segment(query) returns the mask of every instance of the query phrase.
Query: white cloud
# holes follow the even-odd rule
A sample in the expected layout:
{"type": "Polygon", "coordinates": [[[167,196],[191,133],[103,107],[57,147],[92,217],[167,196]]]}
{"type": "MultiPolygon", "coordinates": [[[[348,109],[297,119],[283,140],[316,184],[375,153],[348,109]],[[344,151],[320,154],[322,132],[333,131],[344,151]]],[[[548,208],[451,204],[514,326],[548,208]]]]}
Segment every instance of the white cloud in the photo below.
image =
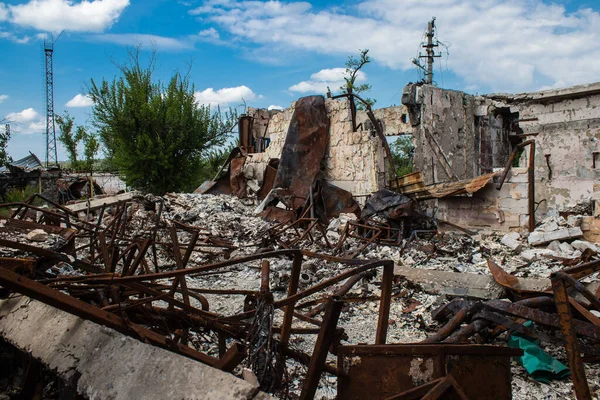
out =
{"type": "Polygon", "coordinates": [[[7,39],[16,43],[20,44],[24,44],[29,42],[31,38],[32,37],[26,36],[20,37],[11,32],[1,31],[0,32],[0,39],[7,39]]]}
{"type": "Polygon", "coordinates": [[[9,96],[7,95],[0,95],[0,104],[1,104],[9,98],[9,96]]]}
{"type": "Polygon", "coordinates": [[[8,113],[5,118],[12,126],[14,126],[13,130],[18,133],[27,134],[40,133],[44,132],[46,128],[45,119],[36,111],[32,108],[28,108],[18,112],[8,113]]]}
{"type": "Polygon", "coordinates": [[[78,94],[75,96],[64,105],[67,107],[75,108],[80,107],[89,107],[93,105],[94,104],[92,98],[88,95],[78,94]]]}
{"type": "Polygon", "coordinates": [[[260,98],[251,89],[244,85],[236,87],[218,89],[216,91],[212,88],[208,88],[200,92],[195,92],[196,101],[200,104],[204,104],[212,106],[236,106],[244,101],[251,101],[260,98]]]}
{"type": "MultiPolygon", "coordinates": [[[[333,68],[331,69],[323,69],[311,75],[310,80],[306,81],[302,81],[290,87],[289,90],[293,92],[308,93],[323,93],[327,92],[327,86],[333,91],[337,91],[339,87],[345,84],[344,77],[346,73],[346,68],[333,68]]],[[[357,83],[366,81],[366,74],[362,71],[358,71],[355,81],[357,83]]]]}
{"type": "Polygon", "coordinates": [[[270,105],[268,108],[269,112],[271,110],[284,110],[284,107],[277,105],[270,105]]]}
{"type": "Polygon", "coordinates": [[[7,20],[9,16],[8,8],[4,3],[0,3],[0,22],[3,21],[7,20]]]}
{"type": "Polygon", "coordinates": [[[9,21],[20,26],[31,27],[41,31],[58,32],[65,30],[84,32],[100,32],[113,25],[118,19],[124,10],[129,4],[129,0],[84,0],[80,1],[66,0],[31,0],[25,4],[9,5],[8,9],[10,14],[9,21]]]}
{"type": "Polygon", "coordinates": [[[200,31],[198,34],[203,37],[207,37],[217,39],[220,37],[218,32],[215,28],[211,27],[211,28],[200,31]]]}
{"type": "Polygon", "coordinates": [[[408,59],[417,55],[417,49],[433,9],[438,18],[436,22],[439,39],[450,45],[448,60],[436,60],[435,71],[439,76],[439,66],[446,67],[461,78],[466,86],[484,87],[488,90],[529,90],[562,82],[566,85],[595,81],[600,65],[600,13],[589,8],[568,12],[563,5],[553,4],[548,0],[360,0],[357,4],[343,8],[337,6],[316,10],[308,2],[252,1],[207,1],[200,7],[189,12],[201,18],[203,23],[210,22],[219,27],[222,38],[225,33],[239,43],[246,43],[249,49],[255,49],[257,44],[264,48],[256,50],[285,58],[292,52],[308,51],[324,54],[356,55],[358,49],[368,48],[374,61],[389,68],[406,70],[415,68],[408,59]]]}
{"type": "Polygon", "coordinates": [[[193,47],[191,43],[185,40],[149,34],[126,33],[124,34],[101,34],[93,36],[93,39],[98,41],[118,44],[128,46],[135,46],[140,45],[144,48],[155,48],[158,50],[179,51],[189,49],[193,47]]]}

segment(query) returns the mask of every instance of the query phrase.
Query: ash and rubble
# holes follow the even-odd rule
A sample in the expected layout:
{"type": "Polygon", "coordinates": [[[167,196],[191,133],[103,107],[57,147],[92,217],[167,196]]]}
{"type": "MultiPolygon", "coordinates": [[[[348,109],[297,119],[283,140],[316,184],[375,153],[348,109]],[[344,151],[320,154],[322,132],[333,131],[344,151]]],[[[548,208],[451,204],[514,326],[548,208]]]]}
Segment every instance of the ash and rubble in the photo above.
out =
{"type": "MultiPolygon", "coordinates": [[[[580,258],[584,249],[598,249],[595,244],[578,239],[560,242],[556,240],[545,246],[530,246],[528,240],[529,234],[514,232],[507,234],[483,231],[473,236],[458,232],[443,232],[432,237],[412,240],[404,239],[399,246],[371,245],[356,258],[366,260],[392,259],[396,265],[419,269],[486,275],[491,275],[486,260],[491,259],[503,266],[505,271],[518,277],[547,278],[554,272],[562,270],[565,266],[560,260],[580,258]],[[519,243],[519,248],[512,248],[502,243],[508,237],[519,243]]],[[[241,200],[233,196],[217,195],[178,194],[165,197],[169,217],[207,230],[228,239],[238,247],[230,256],[236,258],[254,254],[260,249],[266,230],[275,223],[266,222],[255,214],[256,205],[248,199],[241,200]]],[[[428,293],[417,283],[400,278],[394,286],[387,343],[415,343],[425,339],[442,326],[430,316],[433,310],[449,302],[452,297],[428,293]]],[[[342,344],[373,343],[375,331],[371,328],[377,324],[378,297],[382,294],[375,279],[363,281],[348,292],[347,297],[351,298],[339,322],[347,336],[342,344]]],[[[565,380],[543,384],[532,379],[520,365],[513,361],[513,399],[558,399],[573,395],[570,380],[565,380]]],[[[198,288],[225,287],[253,290],[260,286],[260,262],[256,261],[221,274],[188,279],[188,286],[198,288]]],[[[345,268],[337,263],[318,260],[307,265],[304,271],[308,276],[300,285],[308,286],[334,276],[345,268]]],[[[271,286],[276,298],[281,297],[288,281],[291,261],[282,260],[271,262],[271,286]]],[[[242,311],[242,304],[232,296],[228,298],[207,295],[213,311],[227,316],[242,311]]],[[[578,218],[549,217],[536,227],[536,232],[552,232],[575,226],[578,218]]],[[[353,215],[342,214],[340,218],[334,218],[328,226],[327,235],[332,242],[340,239],[346,222],[357,218],[353,215]]],[[[316,399],[336,399],[336,377],[327,374],[321,380],[316,399]]],[[[292,360],[289,364],[290,393],[300,394],[301,378],[307,369],[292,360]]],[[[586,365],[586,373],[594,394],[600,395],[600,367],[586,365]]],[[[314,347],[313,337],[299,336],[291,340],[291,344],[309,353],[314,347]]],[[[324,241],[318,240],[303,243],[309,251],[331,254],[331,249],[324,245],[324,241]]],[[[558,346],[548,346],[544,350],[563,360],[567,359],[564,350],[558,346]]],[[[351,252],[360,245],[359,241],[349,239],[346,251],[351,252]]],[[[584,278],[585,283],[598,282],[597,273],[584,278]]],[[[133,218],[146,218],[145,211],[137,210],[133,218]]],[[[494,343],[503,344],[507,338],[505,334],[495,339],[494,343]]],[[[194,260],[200,263],[207,261],[202,256],[194,260]]],[[[299,322],[298,326],[307,328],[311,325],[299,322]]],[[[212,351],[216,351],[216,345],[212,344],[212,351]]]]}
{"type": "MultiPolygon", "coordinates": [[[[488,260],[493,261],[511,276],[542,281],[548,286],[550,273],[564,270],[566,266],[592,260],[597,253],[597,245],[583,240],[575,229],[580,218],[550,217],[540,222],[533,233],[504,233],[482,231],[472,235],[456,231],[443,233],[440,229],[420,231],[392,245],[374,242],[364,248],[364,239],[344,235],[349,225],[361,221],[353,214],[342,213],[327,224],[323,232],[316,230],[295,245],[306,251],[334,257],[350,254],[355,261],[392,260],[397,271],[392,288],[386,343],[418,343],[435,334],[446,324],[434,317],[435,311],[462,297],[457,293],[446,294],[439,288],[449,284],[442,279],[429,285],[404,273],[407,269],[435,273],[453,273],[460,277],[485,276],[493,280],[488,260]],[[559,236],[563,239],[547,240],[559,236]]],[[[107,208],[99,224],[100,230],[109,228],[118,222],[125,222],[123,230],[137,241],[152,236],[157,220],[168,221],[171,225],[190,228],[176,231],[177,242],[189,244],[195,234],[202,236],[189,260],[188,268],[238,259],[283,248],[299,234],[290,228],[274,239],[272,232],[280,223],[266,221],[257,214],[258,200],[225,195],[170,194],[163,196],[133,196],[134,200],[119,213],[115,207],[107,208]]],[[[345,304],[337,326],[345,331],[339,345],[374,343],[381,295],[381,272],[377,271],[369,277],[362,279],[343,295],[345,304]]],[[[261,284],[261,259],[237,263],[218,273],[192,273],[186,279],[188,289],[230,289],[254,292],[261,284]]],[[[61,252],[69,239],[74,239],[75,248],[84,248],[90,244],[90,237],[84,235],[72,236],[73,228],[52,228],[56,234],[20,226],[12,220],[3,221],[0,237],[23,245],[61,252]]],[[[514,360],[511,365],[513,399],[541,398],[556,399],[572,395],[571,380],[555,380],[545,385],[532,379],[514,360]]],[[[346,271],[351,267],[335,260],[309,259],[302,266],[298,290],[304,290],[346,271]]],[[[285,299],[293,261],[286,257],[271,258],[269,287],[275,301],[285,299]]],[[[204,293],[211,312],[223,316],[240,314],[246,311],[243,296],[223,293],[204,293]]],[[[307,367],[289,358],[286,363],[286,393],[277,392],[276,396],[296,398],[300,394],[307,367]]],[[[45,271],[47,277],[86,277],[70,256],[45,271]]],[[[219,348],[215,334],[190,332],[189,341],[206,354],[218,356],[219,348]]],[[[314,398],[336,399],[337,377],[323,372],[314,398]]],[[[169,271],[178,267],[168,246],[156,246],[156,271],[169,271]]],[[[288,347],[309,354],[315,349],[316,335],[291,335],[288,347]]],[[[330,286],[324,290],[302,299],[309,309],[336,292],[339,286],[330,286]]],[[[591,392],[600,391],[599,370],[595,364],[587,364],[585,368],[591,392]]],[[[495,337],[475,335],[469,342],[504,345],[511,331],[507,331],[495,337]]],[[[2,246],[2,256],[19,257],[34,257],[36,252],[2,246]]],[[[566,360],[565,349],[559,345],[545,343],[543,349],[560,360],[566,360]]],[[[490,291],[488,295],[473,300],[507,299],[511,292],[490,291]]],[[[154,240],[157,244],[169,242],[169,229],[158,229],[154,240]]],[[[583,278],[581,282],[592,285],[598,283],[597,272],[583,278]]],[[[293,323],[295,328],[315,328],[310,323],[298,320],[293,323]]],[[[283,312],[277,308],[272,316],[275,322],[283,321],[283,312]]],[[[190,298],[191,306],[204,308],[196,298],[190,298]]],[[[170,285],[169,279],[158,279],[155,284],[170,285]]],[[[242,378],[242,364],[232,372],[242,378]]],[[[97,217],[83,215],[82,221],[95,221],[97,217]]],[[[335,365],[335,356],[328,354],[328,362],[335,365]]],[[[174,299],[183,301],[182,293],[175,293],[174,299]]],[[[168,303],[158,300],[154,303],[168,308],[168,303]]],[[[115,272],[125,273],[119,263],[115,272]]],[[[594,309],[591,314],[600,316],[594,309]]]]}

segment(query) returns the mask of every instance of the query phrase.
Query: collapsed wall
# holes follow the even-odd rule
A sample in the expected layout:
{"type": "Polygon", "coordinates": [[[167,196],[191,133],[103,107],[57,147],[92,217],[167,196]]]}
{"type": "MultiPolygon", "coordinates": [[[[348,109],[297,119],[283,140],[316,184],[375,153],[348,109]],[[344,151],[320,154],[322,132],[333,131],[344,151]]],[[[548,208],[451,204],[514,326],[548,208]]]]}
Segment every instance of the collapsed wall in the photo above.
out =
{"type": "MultiPolygon", "coordinates": [[[[586,206],[598,201],[600,165],[596,167],[600,135],[600,83],[563,89],[513,95],[474,96],[461,92],[442,89],[429,85],[406,85],[402,101],[408,108],[416,146],[414,164],[416,170],[422,171],[424,184],[473,178],[479,175],[504,168],[511,152],[517,144],[533,138],[536,147],[534,164],[536,220],[549,215],[581,214],[586,206]]],[[[513,169],[501,190],[496,190],[495,182],[491,182],[482,190],[469,197],[449,197],[437,200],[436,206],[441,217],[471,227],[485,227],[497,230],[522,229],[526,227],[529,213],[528,202],[529,197],[526,170],[513,169]]],[[[589,214],[583,221],[583,228],[597,240],[598,220],[589,214]]],[[[516,156],[520,167],[527,168],[529,151],[527,149],[516,156]]]]}
{"type": "MultiPolygon", "coordinates": [[[[600,197],[600,144],[600,83],[564,89],[522,94],[476,96],[423,84],[409,84],[403,90],[402,105],[374,110],[375,117],[381,122],[385,136],[412,135],[414,144],[414,171],[420,171],[423,185],[433,185],[445,182],[464,182],[492,172],[500,173],[506,166],[513,151],[519,143],[533,138],[536,146],[534,165],[535,193],[533,197],[537,221],[549,215],[584,214],[583,227],[591,241],[600,239],[600,222],[594,216],[600,212],[595,205],[600,197]]],[[[388,186],[389,168],[383,145],[366,113],[358,110],[354,125],[349,101],[326,99],[325,104],[330,123],[329,138],[319,178],[348,191],[360,198],[388,186]]],[[[527,171],[529,148],[516,153],[515,165],[525,169],[512,169],[500,190],[496,189],[497,178],[482,189],[466,196],[444,195],[431,202],[429,210],[444,219],[475,228],[486,228],[503,231],[525,230],[531,210],[527,171]]],[[[249,108],[247,118],[251,122],[252,145],[243,168],[243,174],[251,191],[259,192],[269,161],[280,158],[295,106],[294,102],[290,107],[280,112],[249,108]]]]}
{"type": "MultiPolygon", "coordinates": [[[[349,101],[326,99],[325,105],[330,122],[328,143],[321,171],[322,178],[329,183],[346,190],[358,196],[367,195],[385,186],[388,172],[382,144],[377,136],[364,111],[357,111],[357,131],[353,131],[349,101]]],[[[268,144],[263,152],[249,153],[244,168],[244,174],[250,188],[255,191],[259,189],[269,160],[280,158],[296,102],[288,108],[265,119],[265,110],[249,108],[247,115],[253,118],[253,135],[259,135],[268,144]]],[[[386,136],[405,134],[410,131],[405,107],[390,107],[374,111],[376,116],[382,122],[386,136]]]]}

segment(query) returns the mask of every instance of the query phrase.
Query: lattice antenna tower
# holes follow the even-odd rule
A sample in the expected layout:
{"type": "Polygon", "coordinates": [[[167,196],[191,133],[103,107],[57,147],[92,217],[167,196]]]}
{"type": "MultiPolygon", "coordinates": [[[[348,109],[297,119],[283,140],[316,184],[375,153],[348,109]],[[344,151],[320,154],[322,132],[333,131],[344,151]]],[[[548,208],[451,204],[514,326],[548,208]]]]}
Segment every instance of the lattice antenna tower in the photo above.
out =
{"type": "Polygon", "coordinates": [[[56,139],[54,104],[54,91],[53,68],[53,59],[54,45],[60,36],[60,33],[55,41],[52,35],[48,38],[44,38],[45,68],[46,116],[46,156],[45,160],[46,168],[53,166],[58,165],[56,139]]]}
{"type": "Polygon", "coordinates": [[[435,53],[435,48],[439,46],[439,43],[436,39],[434,43],[435,31],[435,22],[436,18],[434,17],[428,22],[428,26],[426,36],[426,42],[422,43],[422,47],[426,50],[426,55],[419,54],[419,58],[426,58],[427,66],[425,72],[425,76],[424,83],[429,84],[433,84],[433,67],[434,59],[442,56],[435,53]]]}

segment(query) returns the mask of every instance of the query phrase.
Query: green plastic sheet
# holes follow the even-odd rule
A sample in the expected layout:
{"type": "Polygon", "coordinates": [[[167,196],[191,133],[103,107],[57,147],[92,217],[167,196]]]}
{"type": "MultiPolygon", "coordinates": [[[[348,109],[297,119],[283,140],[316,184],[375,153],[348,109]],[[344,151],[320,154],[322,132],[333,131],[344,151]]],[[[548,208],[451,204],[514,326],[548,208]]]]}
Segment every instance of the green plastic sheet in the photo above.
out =
{"type": "MultiPolygon", "coordinates": [[[[510,337],[508,341],[509,347],[523,349],[524,355],[520,357],[518,361],[535,380],[543,383],[547,383],[551,380],[556,379],[563,379],[570,375],[569,368],[540,348],[538,340],[515,332],[510,337]]],[[[523,325],[530,328],[533,324],[530,320],[523,325]]]]}

